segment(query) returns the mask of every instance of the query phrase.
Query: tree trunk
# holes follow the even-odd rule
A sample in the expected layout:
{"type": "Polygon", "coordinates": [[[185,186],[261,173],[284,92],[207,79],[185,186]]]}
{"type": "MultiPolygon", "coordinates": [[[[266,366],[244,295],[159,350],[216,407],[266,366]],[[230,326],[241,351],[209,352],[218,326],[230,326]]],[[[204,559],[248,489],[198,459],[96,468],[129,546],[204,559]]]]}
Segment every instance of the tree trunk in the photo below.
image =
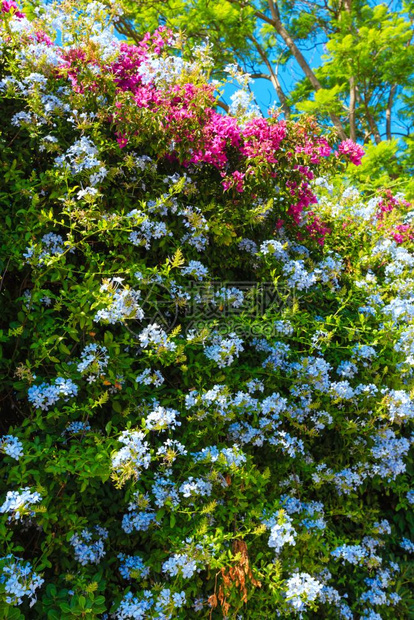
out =
{"type": "Polygon", "coordinates": [[[255,46],[262,60],[265,64],[268,70],[270,75],[270,79],[279,99],[281,106],[287,120],[290,116],[291,112],[290,108],[287,103],[287,98],[279,82],[278,77],[264,51],[258,41],[253,37],[249,37],[255,46]]]}
{"type": "Polygon", "coordinates": [[[391,127],[392,113],[393,100],[396,92],[397,85],[393,84],[391,87],[388,99],[387,107],[386,112],[386,132],[387,140],[392,140],[392,131],[391,127]]]}
{"type": "Polygon", "coordinates": [[[350,98],[349,111],[350,133],[350,139],[355,142],[356,140],[356,124],[355,111],[356,95],[356,91],[355,78],[352,76],[349,81],[350,85],[350,98]]]}

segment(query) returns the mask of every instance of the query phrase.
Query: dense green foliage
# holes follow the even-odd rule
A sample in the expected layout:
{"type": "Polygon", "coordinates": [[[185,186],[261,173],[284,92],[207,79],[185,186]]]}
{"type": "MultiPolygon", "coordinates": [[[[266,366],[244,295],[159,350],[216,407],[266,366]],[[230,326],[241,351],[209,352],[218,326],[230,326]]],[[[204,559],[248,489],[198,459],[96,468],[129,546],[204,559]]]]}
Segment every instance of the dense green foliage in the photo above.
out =
{"type": "Polygon", "coordinates": [[[259,619],[268,617],[404,619],[414,615],[409,555],[414,550],[412,477],[414,330],[412,212],[404,197],[385,192],[368,201],[350,187],[332,188],[328,176],[351,168],[357,173],[362,150],[351,141],[339,142],[304,115],[298,122],[257,116],[241,105],[234,115],[217,114],[208,50],[197,49],[194,61],[183,61],[177,37],[163,29],[146,36],[135,47],[121,43],[112,35],[110,15],[99,2],[45,7],[30,21],[11,3],[3,2],[0,68],[2,119],[0,139],[0,209],[4,228],[1,246],[1,378],[0,617],[17,619],[114,618],[233,618],[259,619]]]}

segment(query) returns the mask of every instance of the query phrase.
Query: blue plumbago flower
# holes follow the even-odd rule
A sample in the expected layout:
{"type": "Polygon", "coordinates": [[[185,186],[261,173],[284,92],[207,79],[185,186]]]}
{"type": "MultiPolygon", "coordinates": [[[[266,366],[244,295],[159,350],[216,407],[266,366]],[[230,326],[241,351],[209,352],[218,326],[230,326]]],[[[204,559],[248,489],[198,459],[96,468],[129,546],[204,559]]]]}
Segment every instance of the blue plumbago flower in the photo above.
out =
{"type": "Polygon", "coordinates": [[[160,508],[167,504],[176,508],[179,505],[180,501],[176,485],[169,477],[170,473],[169,471],[166,476],[162,476],[156,473],[156,478],[152,488],[152,493],[155,498],[154,504],[159,508],[160,508]]]}
{"type": "Polygon", "coordinates": [[[287,251],[288,247],[288,242],[283,243],[279,241],[273,240],[269,240],[263,242],[260,246],[260,253],[265,256],[270,255],[278,260],[284,261],[285,262],[289,261],[289,255],[287,251]]]}
{"type": "Polygon", "coordinates": [[[360,596],[360,600],[365,603],[369,603],[372,605],[382,605],[393,606],[397,604],[401,598],[396,592],[390,593],[386,592],[386,590],[392,583],[395,571],[391,569],[380,569],[373,578],[365,578],[365,583],[370,587],[360,596]]]}
{"type": "Polygon", "coordinates": [[[157,522],[155,511],[151,506],[148,494],[140,494],[138,491],[134,496],[134,501],[129,503],[128,513],[124,515],[122,522],[122,527],[126,533],[130,533],[133,531],[147,531],[152,524],[157,522]]]}
{"type": "Polygon", "coordinates": [[[354,565],[358,565],[363,564],[367,557],[368,557],[369,553],[366,547],[359,545],[351,545],[345,544],[338,547],[330,554],[335,558],[343,560],[343,564],[346,561],[354,565]]]}
{"type": "Polygon", "coordinates": [[[357,374],[358,370],[357,366],[352,362],[348,361],[341,361],[337,368],[337,373],[341,376],[347,378],[352,378],[357,374]]]}
{"type": "Polygon", "coordinates": [[[161,328],[158,324],[154,323],[145,328],[139,335],[139,339],[141,343],[142,348],[145,349],[151,347],[158,351],[158,352],[164,350],[168,351],[172,351],[176,350],[177,345],[173,342],[169,341],[167,333],[161,328]]]}
{"type": "Polygon", "coordinates": [[[383,617],[378,613],[371,609],[366,609],[362,611],[361,620],[383,620],[383,617]]]}
{"type": "Polygon", "coordinates": [[[414,490],[410,490],[409,492],[408,490],[406,497],[408,501],[410,504],[414,504],[414,490]]]}
{"type": "Polygon", "coordinates": [[[149,576],[150,570],[144,563],[141,557],[136,555],[137,556],[126,555],[122,553],[117,556],[121,563],[119,569],[121,576],[125,579],[131,580],[144,579],[149,576]]]}
{"type": "Polygon", "coordinates": [[[203,252],[208,244],[208,238],[205,234],[209,232],[208,222],[198,207],[189,206],[180,210],[179,215],[184,219],[184,227],[190,231],[181,238],[181,243],[187,243],[193,247],[199,252],[203,252]]]}
{"type": "Polygon", "coordinates": [[[406,465],[402,459],[408,453],[410,446],[410,441],[404,437],[398,438],[392,429],[385,429],[380,431],[374,438],[374,444],[370,451],[372,455],[379,463],[372,465],[372,475],[378,475],[382,478],[388,479],[388,481],[393,480],[400,474],[406,472],[406,465]]]}
{"type": "Polygon", "coordinates": [[[161,431],[169,429],[173,429],[181,425],[181,422],[176,418],[180,415],[178,411],[160,406],[158,406],[145,418],[145,425],[148,430],[156,430],[161,431]]]}
{"type": "Polygon", "coordinates": [[[201,478],[195,478],[191,475],[186,481],[181,484],[179,491],[184,497],[189,498],[195,496],[210,496],[212,491],[212,487],[211,483],[201,478]]]}
{"type": "Polygon", "coordinates": [[[330,586],[324,585],[320,593],[319,598],[322,603],[328,603],[331,605],[335,605],[337,608],[341,602],[341,597],[338,591],[334,588],[330,586]]]}
{"type": "Polygon", "coordinates": [[[31,492],[30,487],[26,487],[16,491],[8,491],[6,497],[5,501],[0,508],[0,513],[11,513],[8,519],[9,521],[14,520],[18,521],[19,520],[26,516],[34,516],[35,512],[30,509],[31,505],[40,502],[42,499],[41,495],[37,492],[31,492]]]}
{"type": "Polygon", "coordinates": [[[324,515],[324,507],[322,503],[313,501],[309,502],[303,502],[292,496],[282,494],[281,499],[283,509],[289,514],[293,514],[298,513],[307,516],[301,520],[301,524],[309,530],[313,529],[322,530],[326,528],[326,524],[323,517],[324,515]]]}
{"type": "Polygon", "coordinates": [[[192,453],[193,458],[195,462],[204,461],[221,464],[227,467],[238,467],[246,462],[246,457],[236,444],[229,448],[218,449],[217,446],[210,446],[202,449],[200,452],[192,453]]]}
{"type": "Polygon", "coordinates": [[[161,620],[169,620],[176,615],[175,610],[181,609],[185,605],[186,601],[185,592],[173,592],[167,588],[163,588],[156,599],[151,591],[145,589],[139,597],[129,592],[123,598],[115,614],[115,618],[119,620],[143,620],[149,617],[157,618],[161,620]]]}
{"type": "Polygon", "coordinates": [[[332,282],[335,287],[339,287],[338,276],[344,268],[344,263],[342,259],[337,253],[326,256],[321,262],[319,262],[313,272],[316,279],[324,283],[332,282]]]}
{"type": "Polygon", "coordinates": [[[414,542],[411,541],[407,538],[403,538],[401,544],[400,542],[400,547],[406,551],[410,553],[414,553],[414,542]]]}
{"type": "Polygon", "coordinates": [[[362,361],[363,363],[362,365],[366,367],[370,365],[369,363],[377,354],[375,348],[367,345],[358,344],[353,347],[352,352],[352,361],[362,361]]]}
{"type": "Polygon", "coordinates": [[[177,456],[182,455],[186,455],[187,451],[186,447],[181,443],[179,441],[168,438],[163,444],[163,445],[158,448],[157,453],[158,456],[162,456],[166,465],[170,466],[176,460],[177,456]]]}
{"type": "Polygon", "coordinates": [[[172,577],[176,577],[178,575],[186,579],[192,578],[196,572],[200,572],[201,568],[197,564],[195,560],[185,553],[176,553],[163,563],[162,570],[167,573],[172,577]]]}
{"type": "Polygon", "coordinates": [[[400,424],[414,418],[414,404],[410,397],[409,393],[403,390],[390,390],[386,389],[382,392],[386,394],[385,398],[388,410],[388,417],[391,422],[400,424]]]}
{"type": "Polygon", "coordinates": [[[223,286],[220,290],[215,292],[214,296],[211,300],[212,306],[219,306],[225,308],[231,307],[238,308],[242,306],[244,301],[244,295],[242,291],[235,287],[228,288],[223,286]]]}
{"type": "Polygon", "coordinates": [[[18,461],[22,455],[23,457],[23,446],[20,440],[16,437],[12,435],[5,435],[0,438],[0,451],[18,461]]]}
{"type": "Polygon", "coordinates": [[[140,384],[148,385],[152,385],[155,387],[159,387],[163,384],[165,380],[160,371],[156,370],[152,371],[151,369],[145,369],[140,375],[136,377],[136,382],[140,384]]]}
{"type": "Polygon", "coordinates": [[[152,239],[159,239],[173,234],[168,231],[164,222],[154,221],[150,220],[148,216],[143,212],[135,209],[129,213],[127,217],[133,218],[139,227],[139,231],[132,231],[129,236],[131,243],[136,246],[143,246],[147,249],[150,249],[152,239]]]}
{"type": "Polygon", "coordinates": [[[325,393],[329,392],[331,385],[329,374],[330,370],[332,370],[332,366],[321,357],[308,356],[301,359],[300,363],[294,363],[289,366],[293,372],[297,373],[298,377],[308,384],[312,385],[315,389],[325,393]]]}
{"type": "Polygon", "coordinates": [[[190,260],[188,266],[182,268],[181,271],[183,275],[192,275],[195,279],[200,281],[204,279],[204,278],[208,276],[208,270],[200,261],[194,260],[190,260]]]}
{"type": "Polygon", "coordinates": [[[84,375],[88,375],[88,382],[92,382],[95,381],[108,365],[109,359],[107,347],[93,343],[91,343],[85,347],[81,353],[81,360],[77,366],[77,370],[84,375]]]}
{"type": "Polygon", "coordinates": [[[306,270],[303,260],[290,260],[284,264],[282,269],[284,274],[287,278],[287,284],[291,287],[300,290],[306,290],[314,285],[317,281],[316,275],[306,270]]]}
{"type": "Polygon", "coordinates": [[[126,446],[115,453],[112,458],[112,469],[119,474],[123,475],[126,471],[128,477],[134,476],[138,480],[142,469],[147,469],[151,461],[150,448],[149,444],[145,441],[145,433],[141,431],[132,431],[128,430],[122,432],[118,440],[126,446]],[[129,472],[130,468],[133,471],[129,472]]]}
{"type": "Polygon", "coordinates": [[[232,332],[226,337],[222,337],[216,334],[213,338],[213,343],[209,346],[204,348],[204,353],[207,358],[217,363],[218,367],[222,368],[226,366],[230,366],[233,362],[235,357],[239,357],[240,352],[244,351],[243,342],[236,334],[232,332]]]}
{"type": "Polygon", "coordinates": [[[109,299],[109,305],[105,308],[98,311],[94,318],[94,322],[107,322],[111,324],[122,323],[127,319],[133,319],[142,320],[144,317],[144,313],[138,302],[141,295],[140,291],[127,288],[119,289],[122,279],[115,278],[106,282],[100,287],[100,291],[108,293],[109,299]]]}
{"type": "Polygon", "coordinates": [[[41,385],[30,387],[28,391],[28,399],[35,407],[43,410],[47,410],[62,398],[66,401],[70,398],[76,396],[78,392],[78,388],[71,379],[66,379],[59,377],[55,379],[53,384],[42,383],[41,385]]]}
{"type": "Polygon", "coordinates": [[[37,599],[35,592],[44,583],[44,579],[34,572],[30,563],[10,554],[0,559],[0,584],[4,585],[6,596],[6,603],[17,606],[23,603],[23,597],[27,596],[32,608],[37,599]]]}
{"type": "Polygon", "coordinates": [[[263,368],[272,367],[274,371],[279,368],[283,369],[287,369],[288,367],[287,359],[290,352],[290,346],[282,342],[275,342],[272,344],[268,343],[265,339],[259,339],[261,340],[254,339],[252,343],[258,351],[263,351],[269,354],[262,364],[263,368]]]}
{"type": "MultiPolygon", "coordinates": [[[[62,168],[68,169],[73,176],[85,170],[89,170],[102,167],[101,161],[97,158],[98,150],[91,140],[87,136],[83,136],[78,140],[62,155],[56,158],[55,161],[56,166],[62,168]]],[[[107,173],[105,169],[105,175],[107,173]]]]}
{"type": "Polygon", "coordinates": [[[74,421],[74,422],[69,423],[66,428],[62,433],[62,435],[69,434],[74,435],[82,433],[84,433],[91,430],[91,425],[87,422],[78,421],[74,421]]]}
{"type": "Polygon", "coordinates": [[[395,343],[394,348],[395,351],[403,353],[405,357],[403,364],[410,366],[414,366],[414,326],[411,326],[401,332],[400,335],[399,340],[395,343]]]}
{"type": "Polygon", "coordinates": [[[276,554],[279,554],[285,544],[296,545],[295,536],[296,538],[297,533],[292,524],[292,520],[290,516],[286,514],[284,510],[281,510],[264,521],[265,525],[270,529],[270,535],[268,543],[269,547],[274,548],[276,554]]]}
{"type": "Polygon", "coordinates": [[[50,233],[46,233],[41,239],[40,244],[28,246],[23,256],[26,260],[26,262],[31,262],[40,266],[44,264],[46,260],[53,256],[58,256],[62,254],[67,250],[70,249],[70,245],[64,241],[61,235],[50,233]],[[37,248],[41,249],[37,254],[36,251],[37,248]]]}
{"type": "Polygon", "coordinates": [[[193,608],[195,612],[202,611],[203,611],[205,605],[208,604],[207,599],[206,599],[199,597],[195,599],[194,598],[193,608]]]}
{"type": "MultiPolygon", "coordinates": [[[[257,391],[262,392],[264,391],[264,383],[257,379],[254,379],[246,383],[246,387],[250,395],[251,394],[257,392],[257,391]]],[[[239,393],[242,394],[244,393],[239,393]]]]}
{"type": "Polygon", "coordinates": [[[323,586],[324,585],[308,574],[303,572],[294,575],[286,581],[286,588],[285,595],[288,602],[295,610],[300,612],[304,610],[309,602],[315,601],[320,595],[323,586]]]}
{"type": "Polygon", "coordinates": [[[380,522],[376,522],[372,525],[378,533],[381,534],[385,534],[390,535],[391,533],[391,528],[390,524],[386,519],[382,519],[380,522]]]}
{"type": "Polygon", "coordinates": [[[348,494],[357,490],[363,483],[368,474],[366,471],[358,471],[352,468],[345,468],[340,471],[334,474],[332,481],[333,481],[339,494],[348,494]]]}
{"type": "Polygon", "coordinates": [[[169,588],[164,588],[160,593],[156,602],[155,609],[156,614],[158,614],[158,617],[173,618],[172,613],[169,613],[169,609],[180,609],[185,605],[186,601],[186,596],[184,591],[180,592],[172,592],[169,588]]]}
{"type": "Polygon", "coordinates": [[[258,251],[258,247],[256,243],[250,239],[244,238],[239,242],[238,247],[240,250],[245,251],[249,253],[255,255],[258,251]]]}
{"type": "Polygon", "coordinates": [[[90,529],[83,529],[80,534],[75,534],[70,538],[70,543],[74,548],[75,558],[81,565],[94,564],[98,564],[106,553],[104,549],[104,541],[108,536],[108,530],[97,525],[90,529]]]}
{"type": "Polygon", "coordinates": [[[282,335],[289,336],[293,335],[293,327],[290,321],[286,320],[278,320],[274,322],[274,327],[277,332],[282,335]]]}
{"type": "Polygon", "coordinates": [[[336,382],[332,382],[330,386],[330,395],[332,399],[337,400],[337,399],[344,400],[350,400],[355,396],[355,392],[347,380],[336,382]]]}
{"type": "Polygon", "coordinates": [[[128,592],[123,598],[115,614],[115,618],[119,620],[144,620],[153,607],[154,603],[154,599],[151,591],[144,591],[140,598],[134,596],[132,592],[128,592]]]}

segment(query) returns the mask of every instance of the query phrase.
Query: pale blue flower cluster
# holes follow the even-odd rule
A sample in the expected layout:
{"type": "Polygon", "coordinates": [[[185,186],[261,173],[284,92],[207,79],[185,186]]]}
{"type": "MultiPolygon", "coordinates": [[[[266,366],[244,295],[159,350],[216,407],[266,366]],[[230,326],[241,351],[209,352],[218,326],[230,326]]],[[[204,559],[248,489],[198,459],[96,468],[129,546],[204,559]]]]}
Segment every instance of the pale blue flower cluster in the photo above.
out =
{"type": "Polygon", "coordinates": [[[133,218],[137,226],[139,226],[139,231],[134,230],[130,233],[129,238],[132,244],[136,246],[144,246],[147,250],[151,248],[151,239],[160,239],[168,235],[171,236],[172,233],[168,232],[165,222],[153,221],[143,212],[138,210],[132,210],[126,217],[133,218]]]}
{"type": "Polygon", "coordinates": [[[223,286],[220,290],[215,292],[214,296],[210,302],[215,306],[219,306],[223,308],[227,308],[231,307],[236,308],[240,308],[243,304],[244,300],[244,296],[243,292],[239,289],[235,287],[228,288],[223,286]]]}
{"type": "Polygon", "coordinates": [[[372,471],[373,475],[378,475],[382,478],[390,480],[394,480],[398,475],[406,471],[406,465],[402,459],[408,453],[410,446],[410,441],[404,437],[397,437],[394,431],[390,429],[386,429],[379,432],[374,439],[374,444],[370,451],[372,455],[378,462],[372,466],[372,471]]]}
{"type": "Polygon", "coordinates": [[[221,450],[216,446],[212,445],[202,449],[200,452],[192,453],[193,458],[195,462],[203,461],[205,462],[216,463],[230,467],[239,467],[246,462],[246,455],[241,451],[237,445],[234,445],[230,448],[222,448],[221,450]]]}
{"type": "Polygon", "coordinates": [[[181,237],[181,243],[187,243],[193,247],[199,252],[203,252],[208,244],[208,239],[207,234],[209,230],[208,222],[199,207],[187,206],[179,211],[179,215],[184,219],[184,227],[190,231],[181,237]]]}
{"type": "Polygon", "coordinates": [[[158,351],[164,350],[169,351],[175,351],[177,346],[174,342],[170,341],[166,332],[156,323],[154,323],[145,328],[139,335],[139,338],[142,348],[145,349],[149,347],[153,348],[158,351]]]}
{"type": "Polygon", "coordinates": [[[247,252],[254,255],[258,252],[258,248],[257,244],[253,241],[247,238],[244,238],[239,242],[238,247],[239,249],[247,252]]]}
{"type": "Polygon", "coordinates": [[[116,620],[143,620],[150,617],[162,620],[169,620],[173,617],[176,617],[178,612],[186,603],[186,599],[185,592],[173,592],[167,588],[163,588],[156,599],[150,590],[143,591],[140,597],[134,596],[132,592],[128,592],[122,600],[115,614],[116,620]]]}
{"type": "Polygon", "coordinates": [[[152,371],[151,369],[147,368],[141,374],[136,377],[136,382],[140,384],[149,385],[154,385],[154,387],[160,387],[164,382],[164,378],[160,371],[156,370],[152,371]]]}
{"type": "Polygon", "coordinates": [[[157,449],[157,455],[164,457],[164,460],[168,466],[173,463],[179,455],[186,455],[187,451],[186,447],[181,443],[179,441],[169,438],[157,449]]]}
{"type": "Polygon", "coordinates": [[[387,406],[388,410],[388,418],[393,423],[402,424],[414,418],[414,403],[411,399],[409,393],[403,390],[383,390],[383,393],[386,393],[387,406]]]}
{"type": "Polygon", "coordinates": [[[112,458],[112,469],[120,474],[132,467],[135,477],[139,477],[142,469],[147,469],[151,461],[150,448],[149,444],[145,440],[145,433],[141,431],[131,431],[127,430],[122,432],[118,440],[125,446],[115,453],[112,458]]]}
{"type": "Polygon", "coordinates": [[[128,509],[128,513],[123,516],[122,527],[126,533],[131,533],[134,531],[147,531],[152,524],[157,522],[156,514],[150,503],[150,499],[147,494],[143,495],[138,492],[134,494],[134,501],[130,502],[128,509]]]}
{"type": "Polygon", "coordinates": [[[59,156],[54,160],[57,167],[68,169],[73,176],[87,170],[96,170],[90,175],[89,180],[90,185],[94,186],[104,179],[107,174],[107,170],[98,158],[98,150],[89,137],[83,136],[73,144],[63,155],[59,156]]]}
{"type": "Polygon", "coordinates": [[[295,611],[301,612],[305,610],[309,602],[315,601],[320,595],[323,586],[324,585],[307,573],[303,572],[295,574],[286,581],[286,588],[285,595],[288,602],[293,607],[295,611]]]}
{"type": "Polygon", "coordinates": [[[106,553],[104,549],[104,540],[108,538],[108,530],[97,525],[90,529],[85,529],[80,532],[80,534],[75,534],[71,537],[70,542],[74,549],[75,558],[80,564],[84,566],[88,564],[98,564],[106,553]]]}
{"type": "Polygon", "coordinates": [[[42,501],[42,496],[37,492],[32,492],[29,486],[16,491],[7,491],[6,498],[3,504],[0,508],[0,513],[11,513],[8,518],[9,521],[18,521],[28,516],[31,517],[35,515],[35,511],[31,510],[31,506],[42,501]]]}
{"type": "Polygon", "coordinates": [[[43,383],[38,386],[33,386],[28,389],[28,398],[35,408],[39,408],[43,410],[47,410],[55,404],[62,398],[66,401],[78,394],[78,386],[70,379],[66,379],[59,377],[55,379],[53,384],[43,383]]]}
{"type": "Polygon", "coordinates": [[[67,434],[74,435],[87,432],[91,430],[91,425],[87,422],[76,421],[69,423],[65,429],[62,434],[67,434]]]}
{"type": "Polygon", "coordinates": [[[409,540],[408,538],[403,538],[401,543],[400,544],[401,548],[409,553],[414,553],[414,542],[409,540]]]}
{"type": "Polygon", "coordinates": [[[341,559],[343,563],[348,562],[354,565],[358,565],[363,564],[369,554],[367,548],[360,545],[351,545],[345,544],[332,551],[331,554],[335,559],[341,559]]]}
{"type": "Polygon", "coordinates": [[[235,357],[238,358],[240,353],[244,350],[243,345],[243,340],[237,336],[233,331],[226,337],[222,337],[219,335],[214,336],[211,345],[204,348],[204,353],[207,358],[215,362],[220,369],[231,365],[234,361],[235,357]]]}
{"type": "Polygon", "coordinates": [[[348,361],[341,361],[337,368],[337,372],[340,376],[348,378],[352,378],[357,374],[358,370],[357,366],[352,362],[348,361]]]}
{"type": "Polygon", "coordinates": [[[193,276],[196,280],[200,281],[204,279],[204,278],[208,276],[208,270],[200,261],[194,260],[190,260],[188,266],[182,268],[181,271],[183,275],[189,275],[193,276]]]}
{"type": "Polygon", "coordinates": [[[23,457],[23,445],[20,440],[16,437],[12,435],[5,435],[0,438],[0,451],[18,461],[22,455],[23,457]]]}
{"type": "Polygon", "coordinates": [[[270,535],[268,543],[269,547],[274,548],[276,554],[279,554],[285,544],[296,545],[296,540],[295,540],[297,533],[293,526],[292,518],[282,510],[281,510],[264,521],[265,525],[270,529],[270,535]]]}
{"type": "Polygon", "coordinates": [[[201,567],[198,566],[196,561],[185,553],[176,553],[163,563],[162,570],[167,573],[172,577],[180,576],[185,579],[191,578],[195,573],[200,571],[201,567]]]}
{"type": "Polygon", "coordinates": [[[381,569],[374,577],[366,578],[365,582],[370,588],[361,594],[360,600],[365,603],[368,603],[374,606],[378,605],[395,606],[401,599],[397,592],[390,593],[385,591],[391,585],[395,571],[392,569],[381,569]]]}
{"type": "Polygon", "coordinates": [[[274,326],[275,330],[280,334],[288,337],[292,335],[294,330],[292,325],[290,321],[286,320],[279,320],[275,321],[274,326]]]}
{"type": "Polygon", "coordinates": [[[40,266],[44,264],[46,260],[53,256],[58,256],[64,253],[70,247],[67,243],[65,249],[65,243],[61,235],[53,233],[48,233],[43,235],[39,243],[41,244],[28,246],[23,256],[26,260],[26,262],[31,262],[40,266]]]}
{"type": "Polygon", "coordinates": [[[0,558],[0,583],[4,588],[6,596],[6,603],[15,606],[22,604],[23,597],[27,597],[31,608],[37,600],[36,590],[44,583],[44,579],[34,572],[30,563],[18,558],[11,554],[0,558]]]}
{"type": "Polygon", "coordinates": [[[160,508],[166,505],[176,507],[179,505],[180,501],[176,485],[169,476],[171,471],[169,471],[166,476],[156,475],[154,483],[152,487],[152,493],[155,499],[154,502],[157,507],[160,508]]]}
{"type": "Polygon", "coordinates": [[[188,498],[196,496],[210,496],[212,491],[212,484],[209,482],[201,478],[195,478],[191,475],[186,481],[181,484],[179,491],[182,493],[183,497],[188,498]]]}
{"type": "Polygon", "coordinates": [[[108,351],[106,347],[95,343],[91,343],[85,347],[81,353],[80,359],[81,359],[77,366],[77,370],[84,375],[88,375],[88,382],[92,382],[95,381],[108,365],[109,359],[108,351]]]}
{"type": "Polygon", "coordinates": [[[144,313],[138,302],[141,296],[141,292],[126,287],[121,290],[118,285],[123,281],[119,278],[115,278],[110,281],[103,284],[100,289],[101,292],[106,292],[109,296],[109,303],[106,308],[99,310],[94,317],[94,322],[107,322],[111,324],[122,323],[127,319],[133,319],[142,320],[144,317],[144,313]]]}
{"type": "Polygon", "coordinates": [[[145,418],[145,427],[149,430],[163,431],[169,429],[173,429],[181,425],[181,422],[176,418],[180,415],[178,411],[170,408],[166,408],[162,406],[158,406],[145,418]]]}
{"type": "Polygon", "coordinates": [[[140,556],[135,556],[127,555],[122,553],[118,554],[118,558],[121,562],[119,569],[121,576],[125,579],[131,580],[144,579],[149,576],[150,570],[145,564],[140,556]]]}

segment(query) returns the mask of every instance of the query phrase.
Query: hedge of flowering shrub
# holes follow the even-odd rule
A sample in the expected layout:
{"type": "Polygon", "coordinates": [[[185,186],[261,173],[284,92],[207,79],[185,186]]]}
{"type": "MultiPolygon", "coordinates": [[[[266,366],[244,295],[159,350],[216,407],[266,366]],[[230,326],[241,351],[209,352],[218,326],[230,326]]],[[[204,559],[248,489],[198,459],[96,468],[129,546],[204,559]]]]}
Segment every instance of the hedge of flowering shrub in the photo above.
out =
{"type": "Polygon", "coordinates": [[[98,3],[47,5],[28,17],[12,2],[2,0],[0,49],[1,145],[0,205],[4,232],[1,250],[1,459],[0,530],[3,546],[0,562],[0,617],[13,619],[112,618],[410,618],[414,612],[409,555],[414,549],[410,448],[412,443],[414,342],[414,256],[408,203],[385,193],[365,203],[355,190],[333,191],[326,178],[349,161],[358,165],[363,151],[350,141],[337,145],[309,119],[295,123],[256,117],[244,95],[228,116],[216,112],[215,85],[210,84],[208,49],[195,50],[193,60],[183,60],[174,34],[161,29],[133,47],[114,38],[109,22],[116,16],[98,3]]]}

